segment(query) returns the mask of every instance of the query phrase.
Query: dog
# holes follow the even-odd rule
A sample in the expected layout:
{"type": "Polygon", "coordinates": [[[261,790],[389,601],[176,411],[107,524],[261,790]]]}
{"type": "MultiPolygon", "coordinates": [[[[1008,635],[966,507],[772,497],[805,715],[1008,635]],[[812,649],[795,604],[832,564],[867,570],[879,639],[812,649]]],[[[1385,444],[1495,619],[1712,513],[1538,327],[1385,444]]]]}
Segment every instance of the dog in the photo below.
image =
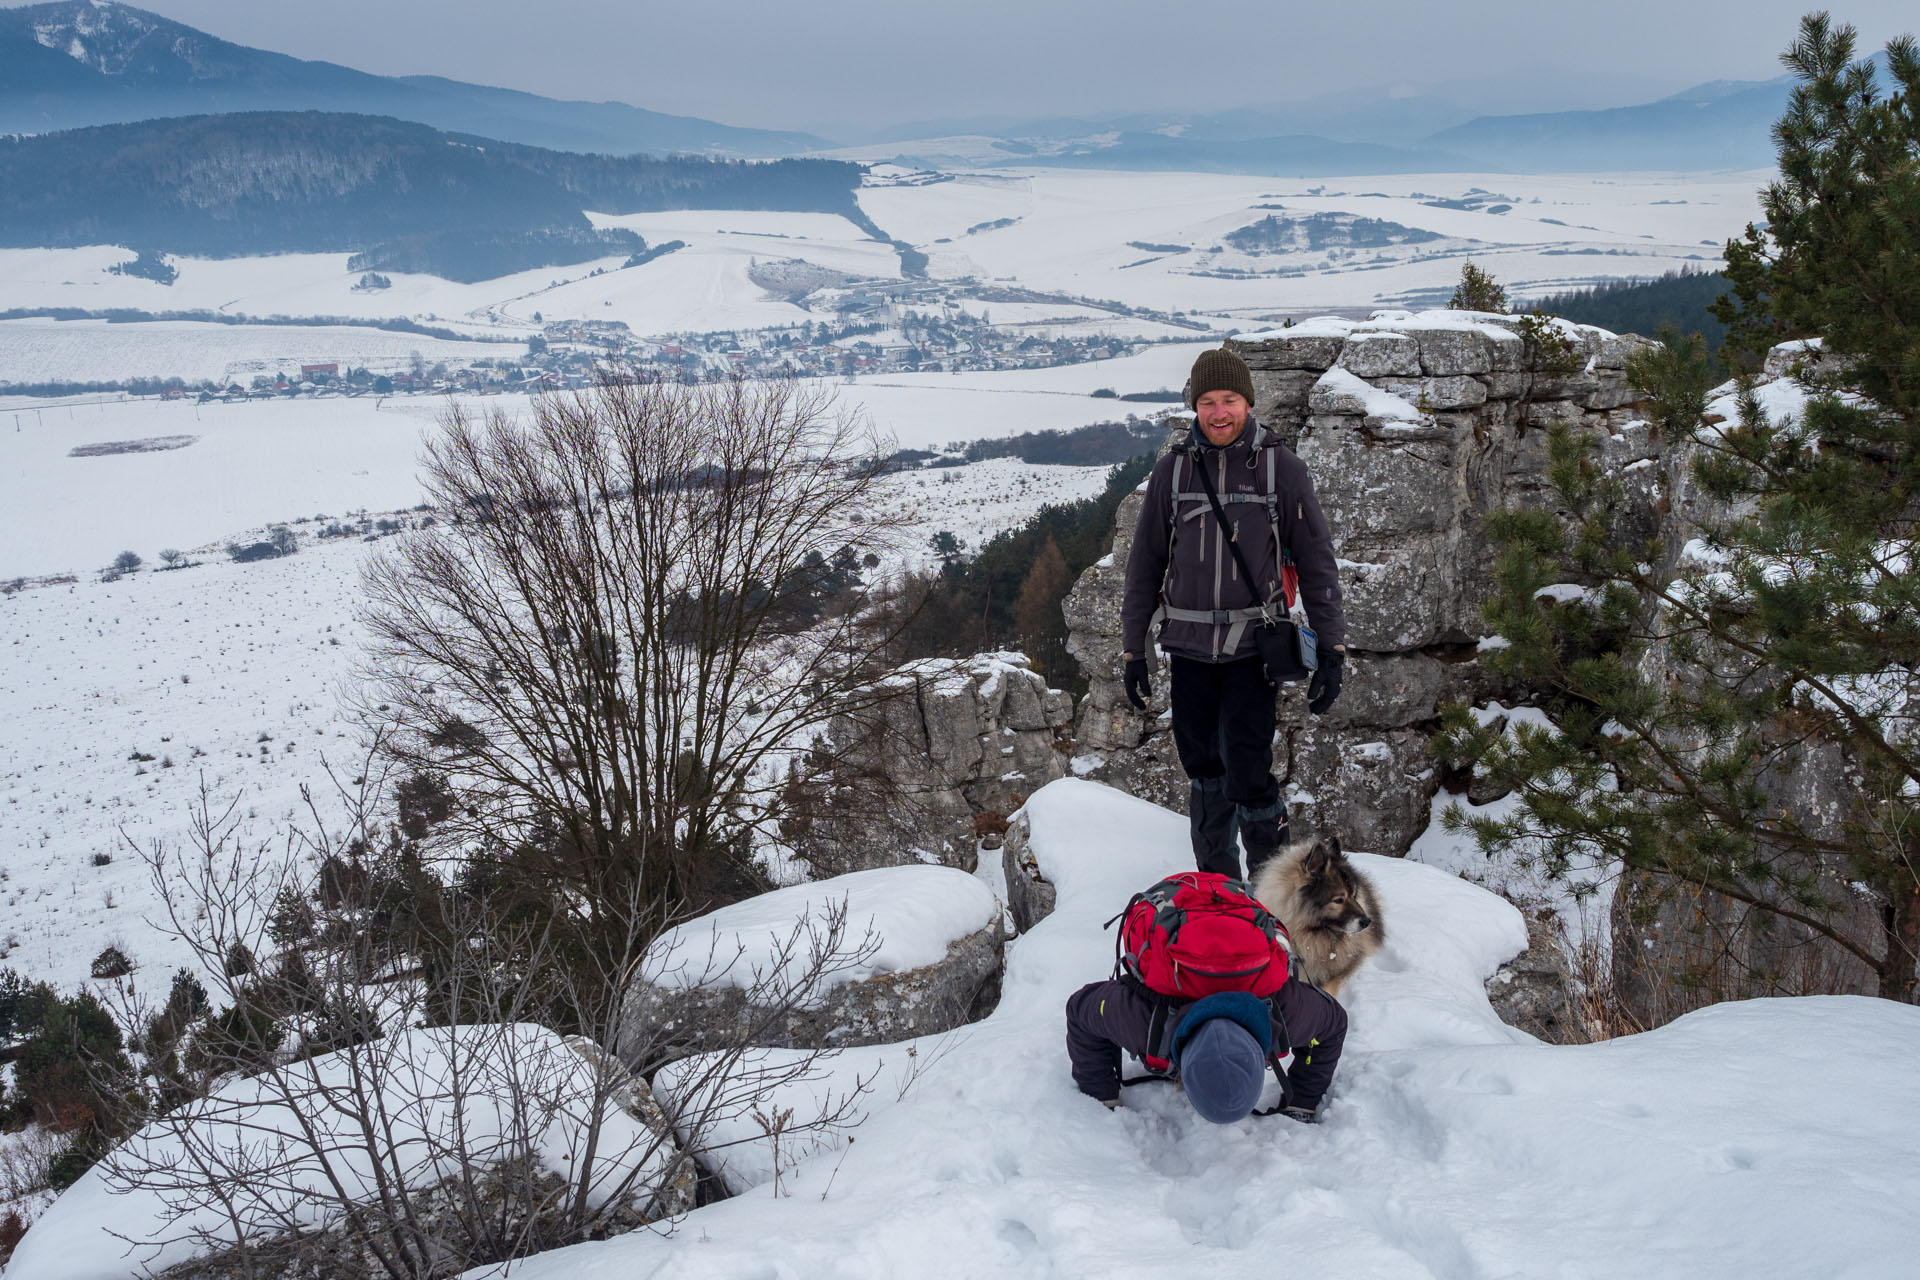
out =
{"type": "Polygon", "coordinates": [[[1324,835],[1314,840],[1292,844],[1258,868],[1251,887],[1253,895],[1285,927],[1291,939],[1297,972],[1334,997],[1352,974],[1384,945],[1386,939],[1377,892],[1369,879],[1351,865],[1334,838],[1324,835]]]}

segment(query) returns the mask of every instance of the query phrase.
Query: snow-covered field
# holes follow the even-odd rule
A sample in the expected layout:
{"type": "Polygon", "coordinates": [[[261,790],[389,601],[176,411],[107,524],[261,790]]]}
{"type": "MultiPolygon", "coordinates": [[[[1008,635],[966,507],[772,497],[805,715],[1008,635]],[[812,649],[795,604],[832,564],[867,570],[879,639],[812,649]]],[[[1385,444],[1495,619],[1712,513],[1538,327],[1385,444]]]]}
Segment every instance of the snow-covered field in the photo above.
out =
{"type": "Polygon", "coordinates": [[[153,399],[84,398],[50,404],[0,399],[0,577],[83,571],[100,567],[121,550],[133,549],[151,562],[164,547],[187,549],[209,545],[265,523],[357,509],[388,510],[415,505],[421,498],[415,474],[422,432],[446,403],[434,397],[411,398],[337,398],[199,405],[153,399]],[[184,448],[71,457],[76,446],[190,436],[184,448]]]}
{"type": "MultiPolygon", "coordinates": [[[[84,397],[52,402],[0,397],[0,578],[95,569],[126,548],[151,559],[163,547],[195,548],[272,521],[357,509],[387,510],[414,505],[421,499],[414,475],[423,433],[449,405],[442,397],[404,396],[223,403],[84,397]],[[192,436],[186,447],[98,456],[70,456],[77,446],[192,436]]],[[[953,374],[906,374],[830,384],[842,410],[863,414],[901,447],[922,447],[1110,420],[1146,407],[1090,397],[1094,390],[1142,391],[1182,385],[1199,344],[1158,346],[1134,356],[1040,370],[953,374]]],[[[526,413],[527,397],[515,395],[468,401],[470,410],[526,413]]]]}
{"type": "Polygon", "coordinates": [[[881,227],[930,253],[933,276],[1017,281],[1024,287],[1118,300],[1137,306],[1242,319],[1397,301],[1410,291],[1451,289],[1469,255],[1520,295],[1598,278],[1647,277],[1685,266],[1717,268],[1720,246],[1758,215],[1756,192],[1768,176],[1754,171],[1695,175],[1403,175],[1310,181],[1212,174],[1149,174],[1037,169],[963,174],[930,185],[872,185],[861,192],[862,207],[881,227]],[[1224,247],[1221,237],[1276,212],[1296,218],[1319,213],[1350,213],[1435,233],[1445,240],[1377,255],[1373,250],[1250,255],[1224,247]],[[1193,273],[1222,268],[1300,274],[1227,280],[1193,273]],[[967,234],[967,229],[1003,219],[1012,225],[967,234]],[[1444,201],[1479,204],[1477,209],[1435,207],[1444,201]]]}
{"type": "Polygon", "coordinates": [[[245,387],[254,375],[283,373],[297,383],[302,365],[337,363],[343,369],[361,366],[376,374],[406,371],[416,360],[458,367],[479,359],[515,360],[527,354],[524,342],[460,342],[356,326],[229,325],[209,322],[109,323],[103,320],[65,321],[22,319],[0,322],[0,383],[68,382],[79,383],[177,377],[189,383],[238,381],[245,387]]]}
{"type": "MultiPolygon", "coordinates": [[[[1315,181],[1240,176],[1033,169],[965,172],[921,185],[892,182],[883,171],[858,195],[862,208],[882,229],[930,254],[933,279],[1063,292],[1210,319],[1220,326],[1325,307],[1365,307],[1451,286],[1469,254],[1522,296],[1576,283],[1717,265],[1720,246],[1755,217],[1764,173],[1569,175],[1403,175],[1315,181]],[[1386,220],[1442,237],[1425,245],[1253,255],[1235,250],[1221,238],[1271,214],[1299,218],[1326,212],[1386,220]]],[[[528,271],[471,285],[393,272],[387,290],[358,290],[345,254],[294,254],[245,259],[178,259],[172,285],[111,272],[133,252],[117,247],[0,250],[0,310],[17,307],[135,308],[158,312],[203,309],[260,317],[310,315],[395,317],[523,337],[536,326],[532,317],[621,320],[643,335],[787,325],[821,317],[757,287],[746,274],[754,260],[795,259],[861,279],[898,280],[898,254],[836,215],[737,211],[686,211],[592,218],[597,224],[632,228],[654,244],[680,239],[687,247],[632,269],[617,258],[528,271]]],[[[1031,304],[973,302],[1012,323],[1029,318],[1007,308],[1031,304]]]]}

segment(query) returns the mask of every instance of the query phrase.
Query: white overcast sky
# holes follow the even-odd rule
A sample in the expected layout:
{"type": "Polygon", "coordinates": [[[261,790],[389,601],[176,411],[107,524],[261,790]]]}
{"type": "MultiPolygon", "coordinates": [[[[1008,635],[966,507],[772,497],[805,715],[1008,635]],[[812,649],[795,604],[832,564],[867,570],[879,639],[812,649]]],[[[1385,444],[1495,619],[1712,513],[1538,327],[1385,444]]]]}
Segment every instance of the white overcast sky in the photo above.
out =
{"type": "MultiPolygon", "coordinates": [[[[1760,79],[1772,77],[1808,0],[1612,0],[1595,6],[1554,0],[1216,0],[1198,5],[1151,0],[693,0],[667,4],[646,0],[384,0],[139,0],[140,6],[233,41],[382,74],[434,74],[565,98],[604,99],[743,125],[821,130],[943,117],[1091,113],[1140,107],[1218,110],[1374,86],[1484,83],[1474,99],[1492,113],[1628,104],[1711,79],[1760,79]]],[[[1911,0],[1859,0],[1834,6],[1835,18],[1858,27],[1869,52],[1894,34],[1920,29],[1920,7],[1911,0]]]]}

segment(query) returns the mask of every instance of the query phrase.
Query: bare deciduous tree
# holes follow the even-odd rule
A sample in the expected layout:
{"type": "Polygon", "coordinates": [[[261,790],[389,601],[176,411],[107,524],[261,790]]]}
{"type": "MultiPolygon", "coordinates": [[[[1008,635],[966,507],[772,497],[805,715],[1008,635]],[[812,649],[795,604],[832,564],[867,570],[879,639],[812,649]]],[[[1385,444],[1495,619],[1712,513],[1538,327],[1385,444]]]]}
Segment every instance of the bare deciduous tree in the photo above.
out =
{"type": "Polygon", "coordinates": [[[837,715],[857,713],[889,693],[875,677],[884,668],[891,628],[858,581],[864,555],[889,549],[889,528],[876,516],[879,451],[873,435],[802,384],[737,382],[698,387],[607,377],[594,390],[536,400],[529,424],[452,409],[428,450],[423,477],[432,503],[452,519],[409,534],[367,571],[370,712],[390,726],[389,751],[409,769],[446,779],[458,798],[450,826],[469,854],[516,851],[515,874],[567,890],[601,951],[628,930],[618,904],[640,902],[658,917],[673,904],[705,905],[756,887],[749,856],[755,833],[773,830],[781,803],[776,767],[837,715]]]}

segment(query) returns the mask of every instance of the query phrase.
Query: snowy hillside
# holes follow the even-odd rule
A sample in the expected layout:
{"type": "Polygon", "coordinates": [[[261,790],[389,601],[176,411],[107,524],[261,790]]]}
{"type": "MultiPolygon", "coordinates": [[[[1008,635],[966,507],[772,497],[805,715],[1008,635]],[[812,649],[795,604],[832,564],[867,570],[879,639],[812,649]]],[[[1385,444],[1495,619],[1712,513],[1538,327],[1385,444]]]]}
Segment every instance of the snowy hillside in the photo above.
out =
{"type": "MultiPolygon", "coordinates": [[[[371,401],[345,401],[366,419],[326,420],[329,402],[203,408],[206,446],[224,449],[219,466],[185,469],[164,465],[197,449],[78,459],[50,453],[45,473],[27,466],[0,472],[0,495],[0,548],[45,548],[26,564],[94,568],[128,545],[153,563],[160,546],[205,547],[190,570],[139,572],[109,584],[88,571],[72,584],[26,588],[0,599],[0,828],[0,963],[69,989],[87,980],[89,961],[111,942],[135,959],[142,988],[161,983],[188,957],[146,926],[155,906],[144,868],[129,843],[182,836],[201,778],[222,802],[238,796],[250,831],[264,839],[306,815],[299,788],[309,785],[329,818],[339,810],[322,759],[349,779],[361,771],[357,732],[341,704],[361,652],[359,568],[373,549],[356,537],[318,540],[319,522],[296,522],[299,554],[247,564],[231,563],[216,543],[269,519],[344,514],[343,494],[398,505],[418,496],[411,474],[419,420],[371,412],[371,401]],[[223,446],[217,423],[236,428],[223,446]]],[[[882,513],[905,521],[904,550],[917,561],[932,561],[929,537],[944,528],[974,547],[1050,504],[1091,496],[1106,484],[1106,467],[1029,467],[1012,458],[895,476],[884,484],[882,513]]],[[[138,412],[176,411],[191,426],[194,406],[146,404],[138,412]]],[[[23,437],[0,433],[0,454],[23,437]]]]}
{"type": "MultiPolygon", "coordinates": [[[[1920,1051],[1920,1010],[1857,997],[1764,1001],[1715,1007],[1648,1034],[1580,1048],[1544,1046],[1497,1022],[1481,982],[1525,942],[1518,913],[1495,897],[1418,863],[1361,857],[1385,899],[1394,942],[1347,990],[1353,1030],[1320,1126],[1258,1118],[1219,1128],[1201,1121],[1169,1085],[1130,1089],[1116,1114],[1074,1091],[1064,1056],[1062,1005],[1069,992],[1111,967],[1112,939],[1099,926],[1133,892],[1186,860],[1185,820],[1102,787],[1070,780],[1043,789],[1029,803],[1035,853],[1060,893],[1057,913],[1011,945],[1004,1001],[989,1019],[955,1035],[903,1101],[882,1089],[850,1145],[812,1158],[741,1197],[693,1212],[669,1238],[643,1233],[545,1255],[510,1272],[521,1280],[675,1277],[1255,1276],[1305,1274],[1388,1280],[1410,1277],[1907,1277],[1920,1233],[1920,1172],[1909,1066],[1920,1051]]],[[[905,1065],[906,1047],[848,1051],[843,1068],[905,1065]]]]}

